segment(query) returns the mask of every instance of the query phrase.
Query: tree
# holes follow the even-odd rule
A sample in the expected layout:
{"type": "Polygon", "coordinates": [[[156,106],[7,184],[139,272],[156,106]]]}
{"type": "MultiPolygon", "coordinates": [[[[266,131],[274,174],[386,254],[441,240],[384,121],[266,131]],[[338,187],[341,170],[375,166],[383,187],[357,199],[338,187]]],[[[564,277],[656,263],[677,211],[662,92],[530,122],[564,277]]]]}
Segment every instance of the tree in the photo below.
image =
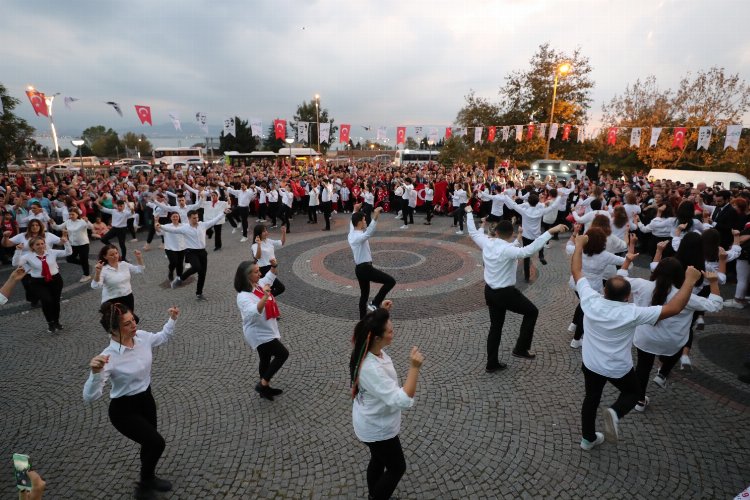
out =
{"type": "Polygon", "coordinates": [[[17,158],[22,158],[28,154],[28,151],[35,143],[33,136],[35,129],[28,124],[25,120],[16,116],[13,111],[20,102],[19,100],[8,95],[7,91],[4,85],[0,84],[0,98],[4,112],[0,116],[0,165],[4,165],[9,162],[17,158]]]}
{"type": "Polygon", "coordinates": [[[235,116],[235,136],[230,135],[225,136],[223,130],[220,135],[219,140],[219,147],[220,151],[236,151],[242,153],[249,153],[257,150],[259,142],[257,137],[254,136],[247,120],[243,120],[235,116]]]}
{"type": "Polygon", "coordinates": [[[117,133],[111,128],[107,129],[103,126],[100,125],[86,128],[82,133],[82,137],[91,150],[94,156],[107,157],[119,156],[120,152],[124,152],[124,149],[120,141],[117,133]]]}
{"type": "MultiPolygon", "coordinates": [[[[317,148],[318,130],[317,125],[318,116],[316,111],[315,100],[308,102],[304,101],[298,107],[293,119],[295,122],[292,126],[296,139],[298,136],[298,127],[295,123],[304,122],[309,122],[309,138],[303,138],[298,142],[303,142],[309,147],[317,148]]],[[[319,118],[320,123],[328,123],[331,125],[330,130],[330,137],[334,137],[339,128],[334,125],[334,118],[329,118],[327,109],[321,108],[319,118]]],[[[324,155],[331,144],[322,141],[320,145],[321,150],[320,153],[324,155]]]]}
{"type": "Polygon", "coordinates": [[[129,150],[137,150],[141,156],[151,156],[153,150],[153,146],[144,134],[138,135],[132,132],[127,132],[122,139],[122,145],[129,150]]]}
{"type": "Polygon", "coordinates": [[[287,145],[284,139],[277,139],[276,136],[274,125],[272,122],[268,130],[267,135],[263,142],[264,149],[272,151],[277,152],[283,147],[286,147],[287,145]]]}

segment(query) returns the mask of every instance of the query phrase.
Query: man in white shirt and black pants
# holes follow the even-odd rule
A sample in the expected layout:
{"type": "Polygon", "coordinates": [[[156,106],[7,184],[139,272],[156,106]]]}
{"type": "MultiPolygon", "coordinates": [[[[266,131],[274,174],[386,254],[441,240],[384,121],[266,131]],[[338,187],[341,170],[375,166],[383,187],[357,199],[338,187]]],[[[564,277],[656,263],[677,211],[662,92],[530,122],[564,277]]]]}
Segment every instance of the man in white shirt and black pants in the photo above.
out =
{"type": "Polygon", "coordinates": [[[111,229],[101,238],[101,242],[105,245],[109,244],[111,239],[116,236],[117,237],[120,249],[121,260],[126,260],[127,254],[127,249],[125,244],[125,240],[128,229],[128,219],[133,215],[129,208],[127,208],[124,200],[118,199],[115,204],[116,208],[112,209],[104,207],[100,204],[101,200],[97,200],[96,204],[101,211],[111,215],[111,229]]]}
{"type": "Polygon", "coordinates": [[[528,246],[520,247],[514,239],[512,222],[505,220],[501,221],[492,227],[492,236],[486,236],[482,230],[475,227],[471,205],[465,207],[468,232],[473,241],[481,248],[484,263],[485,295],[491,321],[487,342],[487,359],[486,372],[491,373],[508,368],[505,363],[499,362],[498,353],[505,317],[508,310],[523,315],[520,333],[512,352],[512,356],[528,359],[534,359],[535,355],[528,352],[531,346],[535,324],[538,316],[538,308],[515,287],[516,280],[517,260],[535,254],[555,233],[564,232],[568,228],[563,225],[556,226],[544,233],[528,246]]]}
{"type": "Polygon", "coordinates": [[[368,310],[374,310],[381,305],[387,294],[396,284],[395,279],[386,273],[373,267],[369,243],[369,239],[374,233],[377,226],[377,222],[383,207],[378,207],[373,211],[372,220],[369,225],[366,225],[364,213],[360,212],[361,204],[356,204],[351,219],[348,241],[353,253],[355,264],[355,272],[361,291],[359,306],[360,320],[364,317],[368,310]],[[372,303],[368,304],[371,282],[378,283],[383,285],[374,298],[372,303]]]}
{"type": "Polygon", "coordinates": [[[571,270],[584,314],[584,328],[587,334],[583,337],[582,362],[586,392],[581,411],[582,439],[580,446],[585,450],[590,450],[605,441],[616,442],[619,436],[618,426],[621,419],[634,408],[639,399],[640,387],[633,366],[631,350],[636,327],[645,324],[654,325],[660,320],[676,315],[687,305],[694,285],[701,276],[701,272],[691,266],[687,268],[684,281],[678,293],[667,303],[662,306],[641,307],[628,302],[630,295],[630,283],[621,276],[611,277],[605,284],[603,296],[594,290],[584,276],[582,268],[582,253],[589,236],[581,235],[576,238],[575,249],[571,262],[571,270]],[[620,395],[614,404],[603,411],[605,434],[596,432],[595,422],[602,392],[607,381],[620,390],[620,395]]]}

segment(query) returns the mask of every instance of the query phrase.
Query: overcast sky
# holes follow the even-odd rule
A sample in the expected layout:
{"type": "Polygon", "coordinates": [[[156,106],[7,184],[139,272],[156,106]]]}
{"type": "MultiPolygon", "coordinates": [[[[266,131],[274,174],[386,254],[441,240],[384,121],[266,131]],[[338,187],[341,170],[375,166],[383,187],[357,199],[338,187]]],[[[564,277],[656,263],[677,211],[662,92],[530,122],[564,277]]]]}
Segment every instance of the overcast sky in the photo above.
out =
{"type": "Polygon", "coordinates": [[[685,71],[721,66],[750,82],[750,38],[746,24],[750,16],[750,0],[584,0],[420,1],[204,0],[94,0],[90,1],[28,0],[3,0],[0,18],[0,80],[22,103],[16,111],[40,131],[49,131],[44,117],[35,117],[23,90],[31,83],[42,91],[80,98],[69,111],[57,100],[53,111],[59,129],[70,131],[99,123],[119,130],[140,127],[133,104],[151,105],[155,124],[169,123],[167,112],[176,111],[185,123],[198,111],[207,112],[209,124],[219,124],[229,114],[261,118],[265,129],[273,118],[292,118],[298,104],[317,93],[337,124],[398,125],[451,125],[471,88],[479,95],[497,101],[499,88],[510,71],[529,68],[528,62],[541,43],[549,42],[553,48],[570,53],[577,46],[590,58],[595,84],[590,120],[597,123],[603,103],[624,90],[626,84],[654,73],[662,87],[674,89],[685,71]],[[119,101],[125,115],[122,119],[103,101],[119,101]]]}

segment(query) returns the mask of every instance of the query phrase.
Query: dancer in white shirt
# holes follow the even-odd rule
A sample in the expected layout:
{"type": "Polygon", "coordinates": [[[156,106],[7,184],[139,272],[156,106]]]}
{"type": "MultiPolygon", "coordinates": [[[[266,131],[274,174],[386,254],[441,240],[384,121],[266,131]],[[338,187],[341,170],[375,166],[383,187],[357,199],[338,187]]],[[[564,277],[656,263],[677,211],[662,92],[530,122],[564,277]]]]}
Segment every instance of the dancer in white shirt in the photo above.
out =
{"type": "Polygon", "coordinates": [[[120,261],[119,253],[116,247],[112,244],[103,246],[99,253],[98,260],[96,265],[94,278],[91,282],[91,288],[102,290],[101,303],[115,302],[125,304],[131,312],[135,312],[134,303],[134,297],[132,292],[131,279],[131,274],[143,274],[145,267],[141,251],[135,250],[137,266],[124,261],[120,261]]]}
{"type": "Polygon", "coordinates": [[[507,310],[523,315],[520,333],[512,353],[516,357],[534,360],[535,356],[529,352],[533,338],[534,327],[538,316],[538,308],[515,287],[517,264],[518,259],[533,255],[555,234],[567,230],[566,226],[561,224],[542,234],[528,246],[521,247],[514,237],[512,223],[504,219],[492,227],[490,236],[485,235],[483,231],[475,227],[471,206],[466,206],[467,227],[471,238],[481,250],[484,264],[485,298],[490,317],[490,327],[487,339],[487,359],[486,372],[491,373],[506,369],[507,365],[499,361],[498,352],[505,318],[507,310]]]}
{"type": "Polygon", "coordinates": [[[369,245],[369,240],[376,230],[378,219],[382,211],[382,207],[374,208],[372,219],[369,225],[366,225],[365,216],[360,210],[362,204],[356,204],[351,219],[348,241],[353,253],[355,264],[355,272],[360,288],[360,294],[359,307],[360,319],[364,317],[368,309],[373,310],[380,306],[388,292],[396,285],[395,279],[386,273],[375,268],[372,264],[372,257],[369,245]],[[383,284],[372,302],[368,304],[371,282],[383,284]]]}
{"type": "Polygon", "coordinates": [[[115,204],[116,208],[112,209],[101,206],[102,198],[94,203],[99,207],[100,211],[111,215],[111,227],[107,233],[100,238],[103,244],[108,245],[113,237],[117,237],[120,250],[121,259],[125,260],[127,255],[127,250],[125,242],[128,229],[128,218],[133,216],[131,210],[127,208],[124,200],[117,200],[115,204]]]}
{"type": "Polygon", "coordinates": [[[93,402],[101,397],[107,380],[111,383],[109,413],[110,420],[115,429],[129,439],[141,445],[140,458],[141,462],[140,481],[137,486],[136,497],[140,499],[152,499],[154,491],[166,492],[172,489],[171,482],[155,476],[155,468],[166,446],[164,439],[157,430],[156,406],[151,390],[152,349],[167,342],[173,337],[175,323],[180,311],[174,306],[168,310],[169,319],[160,332],[154,333],[136,329],[138,320],[122,303],[107,303],[102,306],[100,322],[111,338],[105,351],[90,360],[90,373],[83,389],[83,399],[87,402],[93,402]]]}
{"type": "Polygon", "coordinates": [[[413,406],[420,369],[425,358],[417,347],[412,347],[410,355],[410,368],[403,386],[399,385],[398,377],[392,361],[383,348],[390,346],[394,338],[393,326],[390,317],[391,301],[385,300],[382,306],[359,321],[354,330],[349,367],[353,401],[352,410],[353,428],[358,439],[366,444],[370,450],[371,457],[367,470],[367,479],[369,499],[390,499],[406,469],[405,459],[399,437],[402,410],[413,406]]]}
{"type": "MultiPolygon", "coordinates": [[[[254,243],[251,246],[251,251],[260,269],[262,278],[270,271],[272,266],[271,262],[276,260],[275,253],[275,248],[280,248],[285,244],[286,238],[286,226],[281,226],[281,240],[276,240],[268,238],[269,233],[267,227],[263,224],[259,224],[254,227],[253,234],[253,239],[254,243]]],[[[285,292],[285,287],[277,277],[271,286],[271,292],[275,298],[285,292]]]]}
{"type": "Polygon", "coordinates": [[[67,262],[81,265],[83,275],[79,282],[84,283],[91,281],[89,261],[89,243],[88,230],[93,230],[93,225],[88,219],[80,217],[80,209],[74,208],[69,211],[69,219],[58,226],[53,220],[50,223],[54,229],[66,232],[73,251],[72,255],[66,258],[67,262]]]}
{"type": "MultiPolygon", "coordinates": [[[[167,277],[170,283],[174,280],[175,272],[179,277],[182,273],[185,260],[185,238],[179,233],[174,233],[170,231],[162,231],[160,228],[159,232],[164,240],[164,252],[169,262],[167,277]]],[[[181,227],[180,216],[177,212],[172,212],[169,217],[172,220],[171,227],[176,228],[181,227]]],[[[171,224],[165,224],[160,227],[167,226],[171,224]]]]}
{"type": "Polygon", "coordinates": [[[203,216],[204,220],[211,220],[221,213],[221,216],[216,224],[207,230],[207,237],[210,238],[214,237],[214,251],[221,251],[222,247],[222,226],[225,221],[225,212],[230,208],[227,202],[219,199],[219,193],[215,190],[206,195],[201,206],[204,211],[203,216]]]}

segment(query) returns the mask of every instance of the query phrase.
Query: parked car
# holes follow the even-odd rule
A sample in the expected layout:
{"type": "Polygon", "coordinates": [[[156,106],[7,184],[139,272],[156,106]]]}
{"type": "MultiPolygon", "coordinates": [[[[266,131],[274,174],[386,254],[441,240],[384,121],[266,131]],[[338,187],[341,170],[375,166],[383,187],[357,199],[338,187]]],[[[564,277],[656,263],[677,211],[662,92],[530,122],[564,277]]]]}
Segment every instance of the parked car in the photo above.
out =
{"type": "Polygon", "coordinates": [[[141,173],[147,174],[152,172],[152,166],[149,164],[140,163],[142,164],[136,164],[130,165],[129,169],[131,175],[137,175],[141,173]]]}
{"type": "Polygon", "coordinates": [[[114,161],[113,165],[118,167],[123,166],[130,166],[132,165],[146,163],[139,159],[133,158],[123,158],[125,159],[121,159],[114,161]]]}

